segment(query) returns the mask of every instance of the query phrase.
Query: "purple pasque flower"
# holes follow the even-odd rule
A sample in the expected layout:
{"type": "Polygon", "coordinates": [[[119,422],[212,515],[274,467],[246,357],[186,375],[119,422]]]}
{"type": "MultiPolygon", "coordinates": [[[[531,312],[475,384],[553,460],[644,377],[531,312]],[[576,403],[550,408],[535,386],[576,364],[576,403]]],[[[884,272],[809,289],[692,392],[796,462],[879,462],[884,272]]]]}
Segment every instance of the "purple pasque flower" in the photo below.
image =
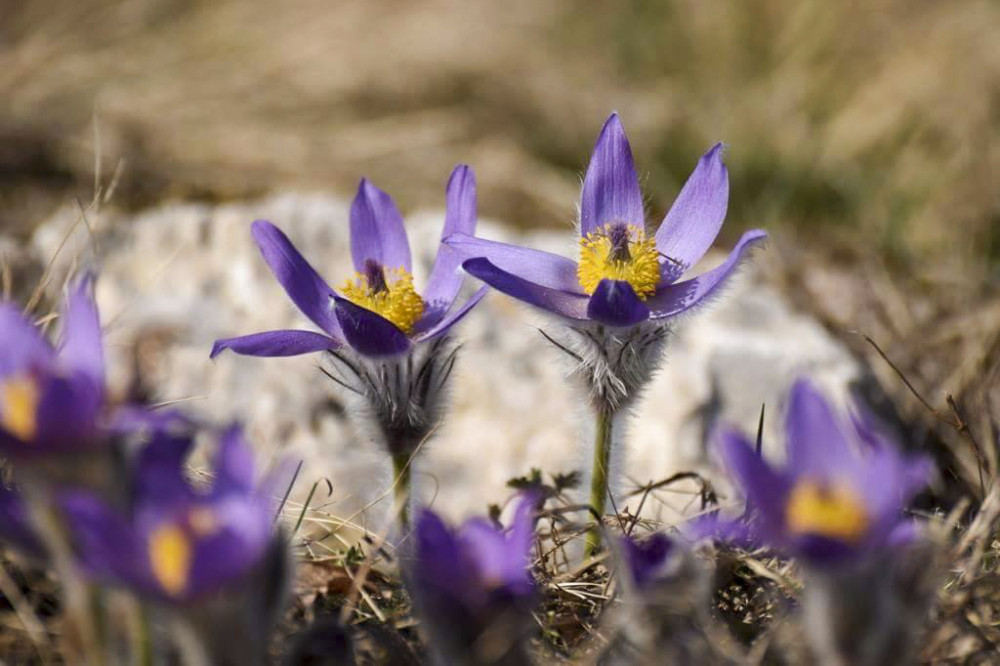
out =
{"type": "Polygon", "coordinates": [[[509,530],[503,530],[484,518],[472,518],[456,530],[451,529],[431,510],[423,510],[416,521],[416,542],[413,560],[407,570],[407,580],[428,631],[433,647],[447,657],[449,663],[519,663],[514,656],[530,624],[530,612],[536,597],[536,586],[529,572],[530,552],[534,536],[535,497],[526,496],[521,499],[509,530]],[[501,633],[505,648],[491,660],[475,653],[484,647],[477,640],[490,629],[501,633]]]}
{"type": "Polygon", "coordinates": [[[620,551],[623,567],[623,572],[627,574],[635,588],[642,589],[656,581],[673,558],[677,554],[678,548],[677,543],[664,533],[656,532],[641,539],[636,539],[629,536],[624,536],[619,539],[620,551]]]}
{"type": "MultiPolygon", "coordinates": [[[[433,340],[446,334],[485,295],[482,289],[459,307],[453,310],[461,285],[460,256],[442,244],[422,297],[413,284],[410,247],[401,215],[391,197],[363,178],[350,210],[351,252],[356,273],[338,293],[332,289],[276,226],[262,219],[253,223],[252,232],[266,262],[293,302],[323,333],[298,330],[274,331],[216,341],[211,352],[212,358],[227,349],[250,356],[290,356],[335,349],[346,345],[362,356],[378,358],[400,356],[414,344],[433,340]]],[[[462,165],[453,170],[447,186],[447,210],[442,238],[457,233],[473,234],[476,222],[476,181],[472,168],[462,165]]]]}
{"type": "Polygon", "coordinates": [[[13,458],[35,458],[51,454],[93,449],[104,443],[99,423],[105,400],[105,376],[100,322],[93,295],[93,277],[87,274],[71,288],[61,312],[62,326],[60,343],[55,348],[36,326],[27,319],[10,303],[0,303],[0,338],[4,343],[0,349],[0,452],[13,458]]]}
{"type": "Polygon", "coordinates": [[[792,387],[786,418],[786,440],[787,460],[783,468],[775,468],[763,460],[750,441],[735,431],[725,430],[718,437],[718,448],[725,466],[748,502],[751,531],[764,543],[808,563],[827,564],[848,561],[892,545],[913,534],[912,522],[904,519],[903,508],[928,483],[932,468],[923,457],[906,456],[860,420],[842,420],[808,381],[800,380],[792,387]]]}
{"type": "Polygon", "coordinates": [[[59,500],[83,570],[97,580],[125,586],[142,596],[171,604],[180,604],[205,597],[239,581],[264,558],[272,538],[273,509],[269,494],[255,485],[253,456],[239,428],[234,425],[220,436],[213,466],[214,479],[208,488],[195,488],[185,476],[184,462],[194,443],[191,433],[165,429],[156,431],[136,460],[132,474],[133,498],[125,511],[92,494],[78,491],[63,493],[59,500]]]}
{"type": "Polygon", "coordinates": [[[728,205],[728,172],[722,160],[722,144],[717,144],[703,156],[653,237],[647,237],[643,201],[629,143],[617,114],[610,115],[597,140],[583,184],[580,208],[580,253],[578,262],[550,253],[477,238],[467,233],[456,233],[444,241],[465,258],[463,269],[501,292],[575,323],[593,321],[613,328],[630,327],[648,320],[662,320],[689,310],[712,296],[734,271],[749,249],[767,236],[762,230],[747,231],[723,264],[701,275],[681,282],[676,281],[707,252],[721,229],[728,205]]]}

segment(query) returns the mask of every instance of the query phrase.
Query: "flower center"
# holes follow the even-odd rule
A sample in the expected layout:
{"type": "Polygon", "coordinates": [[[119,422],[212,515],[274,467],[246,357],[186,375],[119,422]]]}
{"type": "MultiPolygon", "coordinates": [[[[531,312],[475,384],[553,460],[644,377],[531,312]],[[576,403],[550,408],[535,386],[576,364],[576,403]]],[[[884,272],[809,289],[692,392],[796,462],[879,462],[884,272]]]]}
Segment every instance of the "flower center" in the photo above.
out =
{"type": "Polygon", "coordinates": [[[807,480],[799,483],[794,487],[787,501],[785,516],[788,529],[793,533],[801,535],[812,534],[852,543],[858,541],[869,526],[870,521],[868,513],[861,500],[853,489],[840,485],[823,485],[807,480]]]}
{"type": "Polygon", "coordinates": [[[40,394],[37,384],[32,377],[25,375],[0,381],[0,426],[24,442],[31,442],[37,433],[37,410],[40,394]]]}
{"type": "Polygon", "coordinates": [[[176,524],[170,523],[156,528],[152,533],[149,540],[149,555],[152,572],[164,591],[171,595],[178,595],[186,588],[190,574],[192,555],[192,544],[184,530],[176,524]]]}
{"type": "Polygon", "coordinates": [[[413,276],[403,268],[388,270],[376,261],[370,259],[365,262],[362,272],[357,273],[354,278],[346,283],[341,290],[345,297],[355,304],[377,313],[408,333],[424,312],[424,302],[413,287],[413,276]]]}
{"type": "Polygon", "coordinates": [[[660,277],[659,262],[654,239],[646,239],[644,232],[641,228],[623,223],[612,223],[580,239],[580,260],[577,273],[581,285],[587,294],[592,294],[603,279],[609,279],[628,282],[642,301],[654,293],[660,277]]]}

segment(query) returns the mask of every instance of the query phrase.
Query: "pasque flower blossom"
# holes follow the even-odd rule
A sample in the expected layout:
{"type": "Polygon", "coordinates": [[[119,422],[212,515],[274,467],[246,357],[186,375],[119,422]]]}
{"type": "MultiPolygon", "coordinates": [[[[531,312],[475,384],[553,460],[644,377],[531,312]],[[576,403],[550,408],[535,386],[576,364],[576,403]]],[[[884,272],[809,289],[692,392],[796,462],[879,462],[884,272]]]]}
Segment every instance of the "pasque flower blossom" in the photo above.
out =
{"type": "Polygon", "coordinates": [[[767,236],[760,230],[746,232],[724,263],[706,273],[682,282],[676,281],[707,252],[721,229],[728,205],[728,176],[719,143],[703,156],[655,234],[648,237],[643,201],[629,143],[617,114],[610,115],[598,138],[583,184],[580,208],[580,253],[578,262],[555,254],[474,237],[465,232],[449,236],[445,242],[466,258],[462,268],[501,292],[567,320],[572,325],[594,322],[615,328],[630,327],[648,320],[663,320],[689,310],[711,297],[733,272],[749,249],[767,236]]]}
{"type": "Polygon", "coordinates": [[[189,433],[158,430],[136,459],[131,481],[133,496],[124,510],[93,494],[79,491],[67,491],[59,498],[83,570],[99,581],[122,585],[145,597],[166,603],[186,603],[203,597],[235,583],[262,560],[272,537],[273,510],[271,498],[256,485],[252,454],[239,429],[234,426],[221,435],[213,467],[214,478],[209,488],[195,488],[185,475],[184,462],[194,443],[189,433]]]}
{"type": "Polygon", "coordinates": [[[747,500],[751,532],[761,542],[791,556],[824,566],[863,557],[912,534],[912,522],[903,517],[903,508],[928,481],[931,469],[928,459],[905,455],[862,419],[841,420],[827,402],[806,380],[799,380],[791,390],[785,425],[787,461],[782,469],[768,464],[745,437],[734,430],[722,430],[717,439],[718,449],[726,468],[747,500]]]}
{"type": "MultiPolygon", "coordinates": [[[[580,205],[579,261],[537,250],[478,238],[466,233],[454,233],[444,241],[466,260],[461,264],[466,271],[497,290],[551,314],[566,324],[561,341],[545,336],[575,361],[574,373],[587,387],[596,420],[590,503],[596,513],[603,516],[611,472],[614,421],[646,385],[660,361],[672,319],[713,297],[753,246],[767,237],[763,231],[746,232],[726,260],[719,266],[694,278],[678,281],[709,249],[720,230],[728,208],[729,178],[719,143],[703,156],[662,223],[653,235],[647,234],[645,210],[629,143],[617,114],[612,114],[606,121],[596,143],[583,183],[580,205]]],[[[596,523],[588,536],[587,552],[593,552],[601,543],[596,523]]]]}
{"type": "Polygon", "coordinates": [[[61,314],[62,337],[57,347],[53,346],[36,326],[29,321],[11,303],[0,304],[0,338],[4,343],[0,349],[0,452],[13,458],[36,458],[53,454],[90,450],[103,445],[101,422],[105,401],[104,365],[100,323],[93,297],[93,278],[88,275],[81,279],[71,288],[61,314]]]}
{"type": "MultiPolygon", "coordinates": [[[[338,292],[332,289],[276,226],[263,220],[254,223],[251,230],[266,262],[297,307],[321,329],[322,333],[298,330],[274,331],[216,341],[211,353],[212,358],[228,348],[239,354],[258,356],[289,356],[341,348],[345,345],[364,357],[383,358],[404,355],[415,343],[428,342],[445,335],[482,298],[483,290],[453,310],[462,282],[459,255],[442,245],[422,296],[416,290],[413,282],[411,253],[402,217],[391,197],[366,180],[362,180],[350,210],[351,251],[355,273],[338,292]]],[[[447,187],[447,211],[442,238],[457,233],[473,234],[476,221],[475,177],[471,167],[459,166],[453,171],[447,187]]]]}
{"type": "MultiPolygon", "coordinates": [[[[401,216],[392,199],[369,182],[362,180],[350,211],[351,252],[356,273],[338,293],[329,287],[278,228],[266,221],[256,221],[251,228],[265,260],[294,302],[324,333],[298,330],[275,331],[216,341],[210,356],[214,357],[226,349],[252,356],[286,356],[323,351],[329,368],[326,375],[359,399],[359,410],[371,420],[393,462],[397,508],[404,526],[408,521],[410,460],[441,418],[444,405],[443,396],[456,359],[457,348],[446,335],[485,295],[485,286],[456,308],[456,303],[463,280],[458,253],[441,243],[423,295],[414,287],[409,244],[401,216]]],[[[476,181],[471,167],[459,165],[452,173],[446,189],[447,208],[442,238],[457,233],[473,233],[476,222],[476,181]]]]}
{"type": "Polygon", "coordinates": [[[529,556],[533,541],[536,498],[528,496],[521,499],[509,530],[505,531],[484,518],[470,519],[457,530],[452,530],[431,510],[423,510],[416,523],[416,543],[412,561],[406,571],[407,580],[431,639],[432,645],[448,663],[474,664],[493,663],[513,664],[527,663],[522,643],[531,621],[530,611],[536,598],[536,588],[529,572],[529,556]]]}

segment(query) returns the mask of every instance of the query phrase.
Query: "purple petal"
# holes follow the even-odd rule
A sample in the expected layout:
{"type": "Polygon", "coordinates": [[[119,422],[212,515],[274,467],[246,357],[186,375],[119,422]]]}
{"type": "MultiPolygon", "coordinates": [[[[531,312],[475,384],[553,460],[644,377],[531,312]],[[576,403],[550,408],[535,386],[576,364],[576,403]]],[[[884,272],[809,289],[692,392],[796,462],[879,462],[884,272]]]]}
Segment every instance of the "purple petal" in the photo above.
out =
{"type": "Polygon", "coordinates": [[[867,551],[868,543],[855,544],[817,534],[807,533],[793,538],[784,550],[794,555],[810,565],[824,568],[837,566],[848,560],[853,560],[859,555],[867,551]]]}
{"type": "Polygon", "coordinates": [[[297,330],[279,330],[232,338],[216,340],[210,354],[210,358],[214,358],[227,349],[242,355],[265,357],[285,357],[317,352],[340,347],[340,343],[328,336],[314,332],[297,330]]]}
{"type": "Polygon", "coordinates": [[[355,269],[359,272],[363,272],[366,260],[372,259],[382,266],[392,269],[402,268],[412,273],[410,248],[401,214],[390,196],[373,185],[366,179],[362,179],[351,207],[350,216],[351,250],[355,269]]]}
{"type": "Polygon", "coordinates": [[[583,184],[581,199],[581,234],[586,235],[612,222],[623,222],[642,227],[645,219],[642,197],[629,143],[617,114],[613,112],[606,122],[597,140],[583,184]]]}
{"type": "Polygon", "coordinates": [[[664,278],[671,282],[679,278],[681,274],[701,259],[716,239],[726,216],[729,192],[728,172],[722,158],[722,143],[716,145],[703,156],[682,189],[655,236],[657,249],[671,260],[664,264],[664,278]]]}
{"type": "Polygon", "coordinates": [[[453,234],[459,233],[471,235],[475,230],[477,214],[476,187],[476,178],[472,168],[461,164],[452,173],[448,183],[446,196],[447,202],[445,222],[436,258],[423,296],[429,308],[443,314],[450,308],[459,292],[463,278],[460,267],[463,258],[443,241],[453,234]]]}
{"type": "Polygon", "coordinates": [[[589,318],[611,327],[625,327],[632,326],[647,320],[650,315],[650,310],[638,297],[629,282],[603,279],[589,299],[587,310],[587,314],[589,318]]]}
{"type": "Polygon", "coordinates": [[[481,579],[490,585],[501,584],[507,591],[517,594],[529,594],[533,588],[533,582],[528,572],[530,551],[534,538],[534,519],[536,498],[529,495],[521,499],[509,532],[505,533],[488,520],[480,518],[472,519],[464,523],[459,533],[459,540],[477,564],[481,579]]]}
{"type": "Polygon", "coordinates": [[[524,492],[520,500],[511,523],[510,533],[508,537],[511,546],[516,552],[529,553],[535,538],[535,522],[538,504],[540,498],[539,493],[531,492],[524,492]]]}
{"type": "Polygon", "coordinates": [[[255,487],[255,465],[253,452],[245,439],[241,428],[234,424],[225,430],[220,438],[219,445],[214,462],[215,479],[213,484],[212,497],[218,497],[231,493],[252,493],[255,487]]]}
{"type": "Polygon", "coordinates": [[[924,533],[924,525],[916,520],[904,518],[894,525],[885,536],[884,545],[893,549],[904,548],[919,540],[924,533]]]}
{"type": "Polygon", "coordinates": [[[528,281],[499,268],[483,257],[464,261],[463,268],[470,274],[509,296],[562,317],[582,321],[588,319],[587,311],[588,297],[581,294],[572,294],[528,281]]]}
{"type": "Polygon", "coordinates": [[[432,588],[439,587],[451,590],[459,596],[471,579],[467,564],[462,555],[458,540],[445,523],[433,511],[425,510],[420,513],[416,523],[417,548],[416,557],[416,584],[432,588]]]}
{"type": "Polygon", "coordinates": [[[426,330],[421,332],[413,338],[415,342],[422,342],[432,340],[446,333],[455,325],[460,322],[485,295],[488,291],[490,287],[484,286],[478,290],[461,306],[426,330]]]}
{"type": "Polygon", "coordinates": [[[267,503],[252,495],[236,495],[223,500],[203,504],[203,508],[211,511],[218,526],[216,532],[195,541],[190,573],[185,598],[191,599],[207,595],[235,582],[244,575],[263,558],[268,547],[271,531],[271,512],[267,503]]]}
{"type": "Polygon", "coordinates": [[[28,454],[79,450],[103,444],[103,440],[98,435],[97,417],[103,405],[103,390],[95,385],[91,377],[82,373],[76,373],[68,376],[53,375],[46,378],[42,385],[42,395],[37,408],[37,431],[34,440],[36,450],[22,449],[22,453],[28,454]]]}
{"type": "Polygon", "coordinates": [[[749,550],[757,548],[760,544],[759,539],[746,517],[742,515],[737,517],[722,515],[718,510],[698,516],[685,523],[680,530],[683,537],[693,543],[708,539],[722,541],[749,550]]]}
{"type": "Polygon", "coordinates": [[[746,258],[748,252],[752,247],[766,238],[766,232],[755,230],[745,233],[725,261],[717,267],[690,280],[660,287],[654,295],[647,299],[646,304],[650,309],[652,318],[657,319],[676,315],[705,302],[713,296],[746,258]]]}
{"type": "Polygon", "coordinates": [[[339,297],[335,297],[336,302],[335,311],[341,325],[346,342],[356,351],[364,356],[375,357],[384,357],[395,356],[406,352],[411,344],[405,333],[394,324],[380,315],[339,297]]]}
{"type": "Polygon", "coordinates": [[[18,372],[28,367],[48,366],[54,357],[54,351],[35,326],[23,316],[19,310],[10,304],[2,303],[0,307],[0,340],[3,340],[3,347],[0,351],[0,378],[18,372]]]}
{"type": "Polygon", "coordinates": [[[758,512],[764,528],[769,532],[779,531],[784,522],[785,499],[788,491],[788,482],[771,468],[757,453],[752,444],[740,434],[731,430],[723,430],[715,438],[717,450],[725,468],[741,490],[751,507],[758,512]]]}
{"type": "Polygon", "coordinates": [[[59,499],[60,506],[76,546],[77,559],[84,570],[89,576],[100,580],[129,585],[150,592],[155,586],[145,566],[146,554],[130,522],[107,504],[93,495],[75,491],[62,494],[59,499]]]}
{"type": "Polygon", "coordinates": [[[851,449],[842,424],[824,397],[819,394],[807,380],[799,380],[792,386],[786,417],[788,468],[792,475],[809,477],[823,480],[834,479],[841,475],[850,478],[858,452],[851,449]]]}
{"type": "Polygon", "coordinates": [[[134,475],[135,501],[137,505],[161,505],[165,508],[190,501],[194,496],[184,470],[184,465],[195,444],[194,439],[186,434],[176,435],[162,431],[154,433],[152,440],[141,449],[136,460],[134,475]]]}
{"type": "Polygon", "coordinates": [[[852,479],[875,523],[886,529],[899,520],[902,511],[919,491],[924,488],[930,480],[934,468],[932,462],[925,458],[907,458],[892,447],[884,447],[869,455],[859,457],[852,479]]]}
{"type": "Polygon", "coordinates": [[[577,274],[577,264],[568,258],[542,251],[479,238],[463,233],[456,233],[446,238],[444,242],[458,254],[462,260],[485,258],[498,268],[541,286],[577,294],[583,294],[577,274]]]}
{"type": "Polygon", "coordinates": [[[676,549],[675,544],[665,533],[656,532],[642,540],[635,540],[626,536],[620,538],[625,563],[635,585],[640,588],[655,580],[657,576],[676,549]]]}
{"type": "Polygon", "coordinates": [[[64,305],[62,339],[59,355],[64,366],[86,374],[102,391],[105,383],[105,372],[101,325],[94,297],[94,276],[88,273],[79,280],[70,292],[64,305]]]}
{"type": "Polygon", "coordinates": [[[342,337],[336,317],[332,313],[330,300],[335,293],[323,279],[301,255],[282,231],[268,221],[259,220],[252,223],[252,232],[262,254],[272,271],[291,299],[301,311],[318,326],[336,340],[342,337]]]}
{"type": "Polygon", "coordinates": [[[481,579],[492,585],[517,586],[529,582],[527,571],[527,551],[515,552],[508,546],[507,538],[495,525],[485,518],[476,518],[465,522],[460,529],[459,538],[461,543],[476,564],[481,579]]]}

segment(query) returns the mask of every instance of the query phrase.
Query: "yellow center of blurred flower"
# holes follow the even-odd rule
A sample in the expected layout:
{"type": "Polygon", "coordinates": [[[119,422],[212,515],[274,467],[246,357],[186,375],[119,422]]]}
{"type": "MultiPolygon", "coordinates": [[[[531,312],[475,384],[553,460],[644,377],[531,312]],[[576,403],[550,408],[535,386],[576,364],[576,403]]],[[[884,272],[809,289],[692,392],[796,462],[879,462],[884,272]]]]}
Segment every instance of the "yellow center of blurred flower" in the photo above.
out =
{"type": "Polygon", "coordinates": [[[840,485],[825,486],[809,481],[802,481],[794,487],[787,501],[785,518],[788,530],[799,535],[812,534],[848,542],[855,542],[860,539],[869,525],[869,515],[857,493],[853,489],[840,485]]]}
{"type": "Polygon", "coordinates": [[[24,442],[31,442],[37,433],[37,410],[40,394],[37,384],[30,376],[18,376],[0,382],[0,426],[24,442]]]}
{"type": "Polygon", "coordinates": [[[645,300],[654,293],[660,278],[660,271],[655,239],[646,239],[642,228],[615,222],[580,239],[580,259],[577,272],[580,283],[586,293],[593,294],[603,278],[628,282],[641,300],[645,300]]]}
{"type": "Polygon", "coordinates": [[[353,280],[349,281],[340,290],[348,300],[385,318],[408,334],[424,312],[424,302],[413,286],[413,276],[403,268],[387,269],[369,259],[363,272],[356,273],[353,280]]]}
{"type": "Polygon", "coordinates": [[[190,572],[192,553],[192,546],[187,536],[181,528],[174,524],[166,524],[155,529],[150,537],[149,544],[149,554],[152,571],[155,577],[165,591],[171,595],[176,595],[182,592],[187,585],[190,572]]]}

